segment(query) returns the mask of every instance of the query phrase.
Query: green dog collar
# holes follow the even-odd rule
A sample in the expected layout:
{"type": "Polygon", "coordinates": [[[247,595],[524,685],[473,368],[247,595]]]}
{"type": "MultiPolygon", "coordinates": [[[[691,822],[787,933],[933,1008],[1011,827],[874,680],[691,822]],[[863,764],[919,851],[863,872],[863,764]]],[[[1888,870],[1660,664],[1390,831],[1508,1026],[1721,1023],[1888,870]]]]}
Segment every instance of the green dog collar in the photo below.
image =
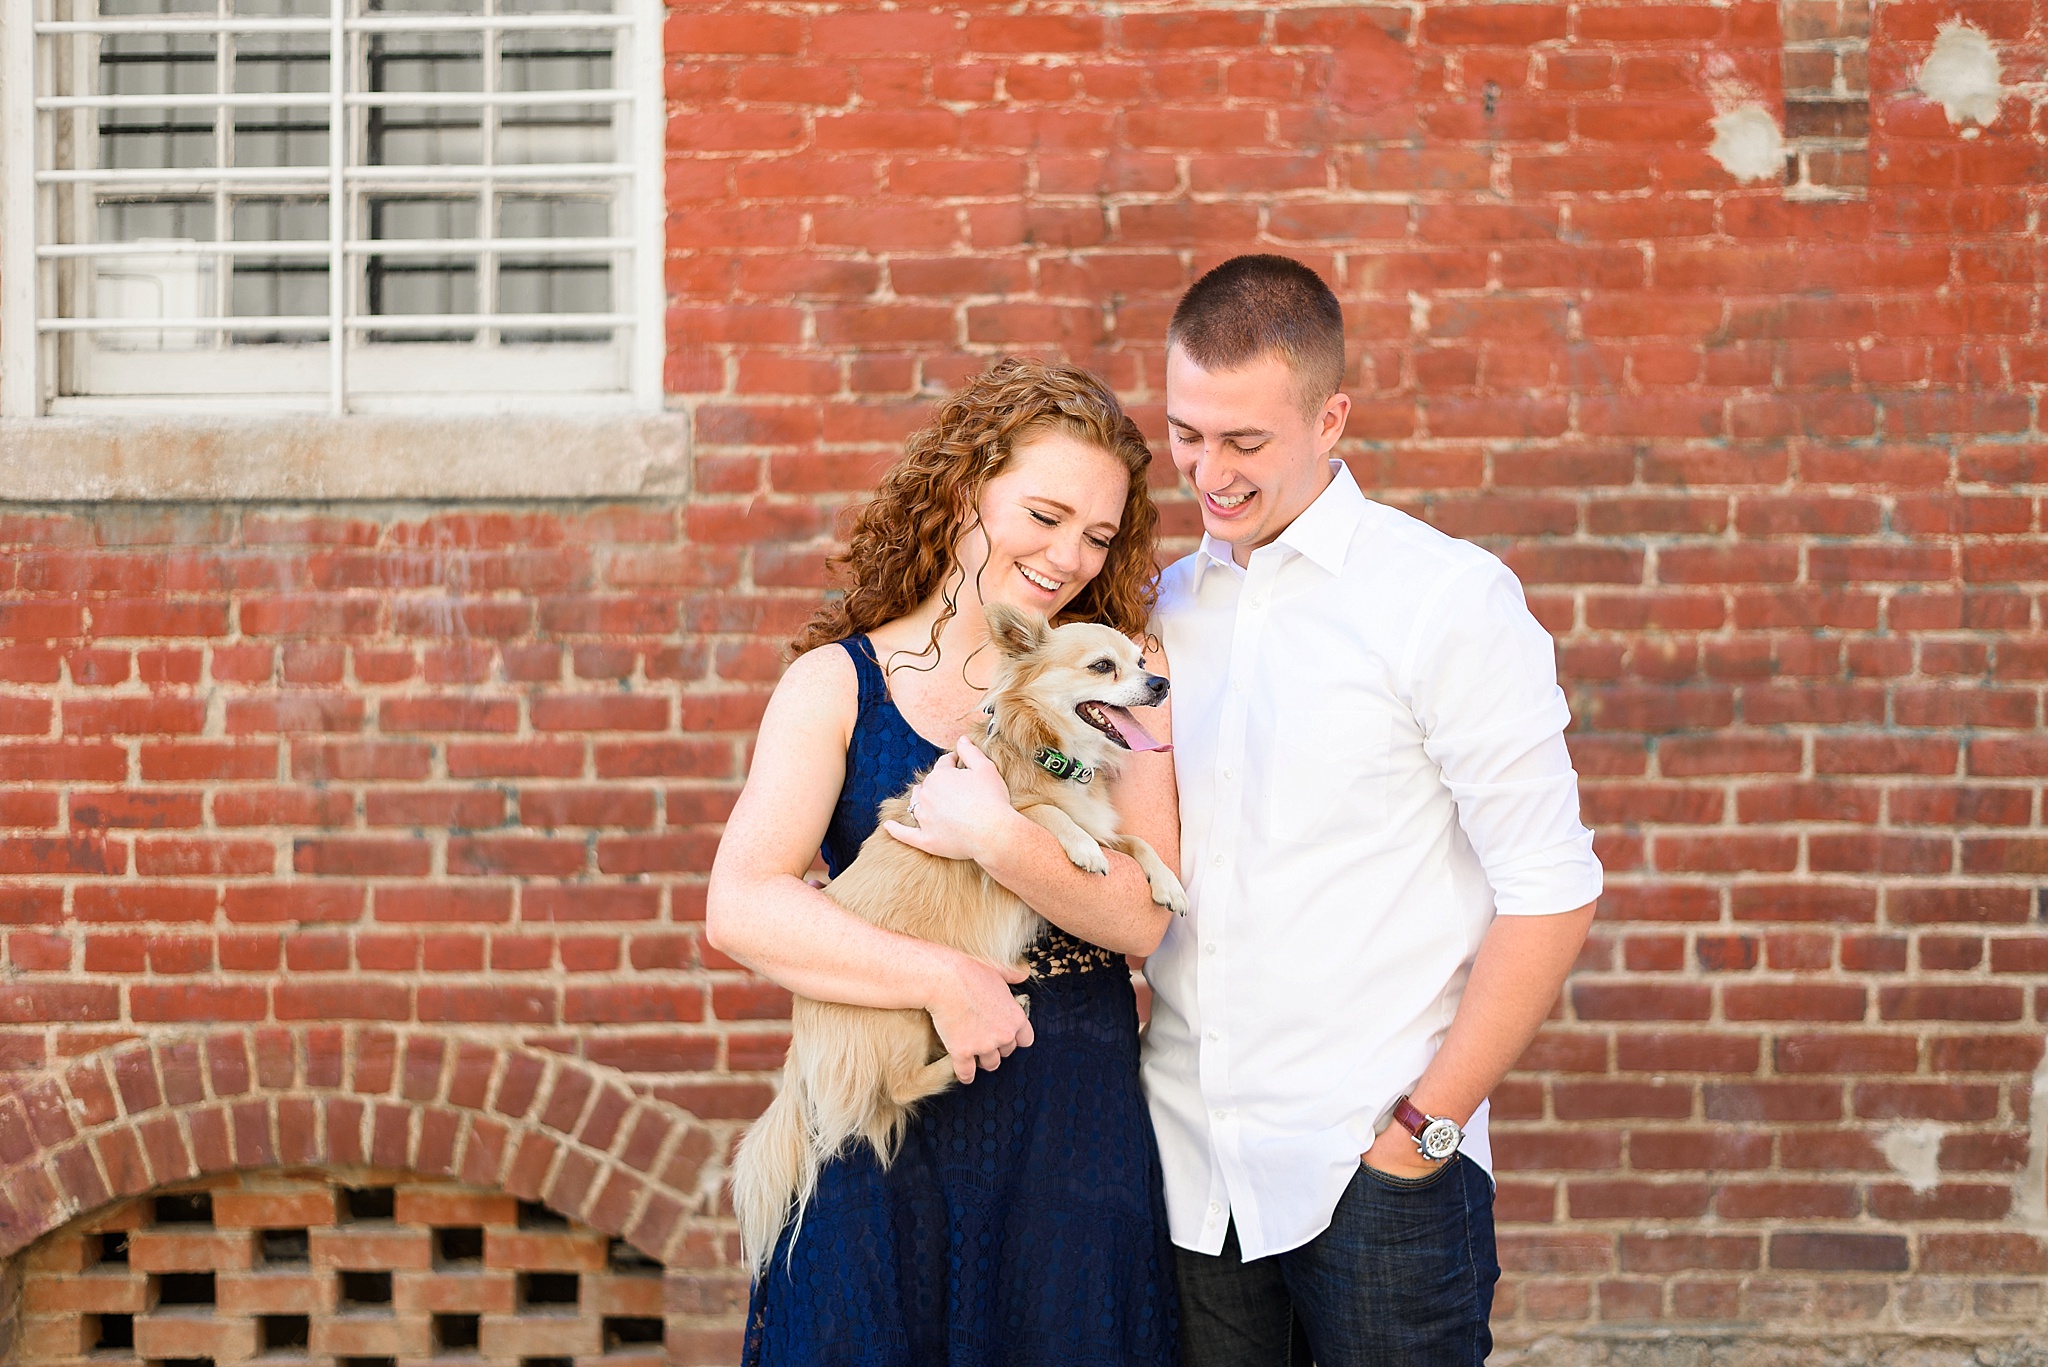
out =
{"type": "Polygon", "coordinates": [[[1078,761],[1050,747],[1041,747],[1035,751],[1033,758],[1036,763],[1056,778],[1074,781],[1083,784],[1090,783],[1095,773],[1094,769],[1083,765],[1078,761]]]}

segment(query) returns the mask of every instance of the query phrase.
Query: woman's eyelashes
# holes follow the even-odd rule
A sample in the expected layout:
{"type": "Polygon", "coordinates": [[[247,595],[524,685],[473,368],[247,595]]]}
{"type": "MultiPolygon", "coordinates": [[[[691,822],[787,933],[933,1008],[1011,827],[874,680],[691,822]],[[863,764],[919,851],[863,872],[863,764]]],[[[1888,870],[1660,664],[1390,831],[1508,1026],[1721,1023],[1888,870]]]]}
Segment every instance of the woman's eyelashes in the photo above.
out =
{"type": "MultiPolygon", "coordinates": [[[[1044,526],[1051,528],[1060,526],[1060,520],[1054,515],[1035,509],[1026,509],[1030,516],[1044,526]]],[[[1112,547],[1112,538],[1089,534],[1085,539],[1097,550],[1106,551],[1112,547]]]]}

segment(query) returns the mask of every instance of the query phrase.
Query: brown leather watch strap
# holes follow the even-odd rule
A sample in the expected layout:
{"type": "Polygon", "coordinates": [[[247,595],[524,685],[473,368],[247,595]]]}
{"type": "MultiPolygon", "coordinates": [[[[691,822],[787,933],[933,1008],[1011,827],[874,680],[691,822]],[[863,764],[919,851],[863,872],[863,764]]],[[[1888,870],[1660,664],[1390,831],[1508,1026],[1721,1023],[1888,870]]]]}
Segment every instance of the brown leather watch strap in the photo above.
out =
{"type": "Polygon", "coordinates": [[[1392,1112],[1392,1118],[1412,1135],[1419,1140],[1430,1118],[1413,1105],[1409,1097],[1404,1095],[1397,1099],[1392,1112]]]}

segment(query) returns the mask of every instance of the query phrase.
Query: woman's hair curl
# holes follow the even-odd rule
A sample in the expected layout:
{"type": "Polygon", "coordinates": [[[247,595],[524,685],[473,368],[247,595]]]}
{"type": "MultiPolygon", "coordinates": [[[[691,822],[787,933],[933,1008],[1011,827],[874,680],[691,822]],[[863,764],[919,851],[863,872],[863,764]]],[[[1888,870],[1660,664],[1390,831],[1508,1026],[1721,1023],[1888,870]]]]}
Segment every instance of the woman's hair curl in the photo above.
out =
{"type": "Polygon", "coordinates": [[[867,632],[909,613],[936,593],[948,593],[939,625],[956,612],[954,551],[961,534],[977,517],[985,482],[1005,469],[1017,445],[1044,430],[1058,430],[1109,453],[1130,476],[1122,519],[1102,569],[1061,613],[1057,621],[1097,621],[1135,638],[1143,634],[1156,594],[1157,514],[1144,478],[1152,455],[1133,421],[1101,378],[1077,367],[1012,357],[1000,361],[941,403],[932,422],[909,439],[904,454],[885,475],[876,495],[858,511],[846,551],[832,558],[830,567],[846,581],[845,594],[824,604],[790,644],[797,653],[867,632]]]}

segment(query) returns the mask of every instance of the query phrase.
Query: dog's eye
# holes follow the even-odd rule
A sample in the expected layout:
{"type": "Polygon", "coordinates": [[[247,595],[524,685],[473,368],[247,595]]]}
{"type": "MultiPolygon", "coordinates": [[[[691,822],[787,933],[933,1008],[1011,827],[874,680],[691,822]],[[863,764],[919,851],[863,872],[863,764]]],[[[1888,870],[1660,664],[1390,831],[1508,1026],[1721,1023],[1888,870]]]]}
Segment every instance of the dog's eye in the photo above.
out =
{"type": "Polygon", "coordinates": [[[1112,673],[1115,667],[1113,661],[1107,658],[1102,658],[1092,663],[1089,667],[1091,671],[1100,674],[1112,673]]]}

